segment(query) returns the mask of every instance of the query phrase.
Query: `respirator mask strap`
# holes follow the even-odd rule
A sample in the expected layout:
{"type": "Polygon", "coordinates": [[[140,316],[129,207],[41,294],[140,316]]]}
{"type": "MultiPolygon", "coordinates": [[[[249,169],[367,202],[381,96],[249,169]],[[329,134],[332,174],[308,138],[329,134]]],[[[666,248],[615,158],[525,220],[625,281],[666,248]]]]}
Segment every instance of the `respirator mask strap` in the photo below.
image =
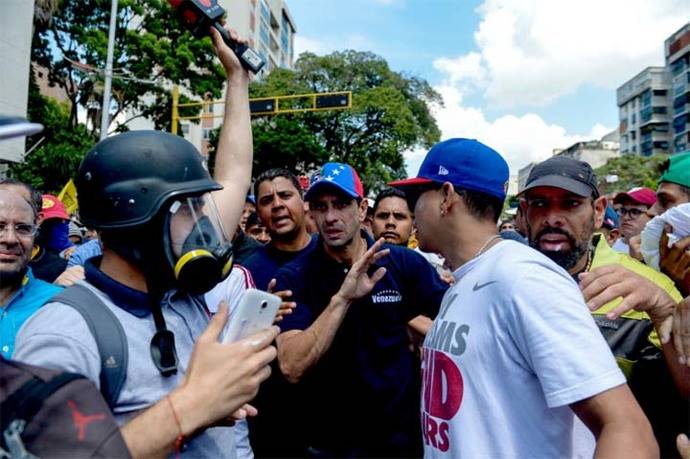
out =
{"type": "Polygon", "coordinates": [[[167,329],[161,307],[162,295],[156,294],[158,292],[149,290],[150,298],[150,305],[156,328],[156,332],[152,338],[150,344],[150,352],[153,363],[159,371],[164,377],[168,377],[177,373],[178,367],[178,359],[175,346],[175,338],[173,332],[167,329]]]}

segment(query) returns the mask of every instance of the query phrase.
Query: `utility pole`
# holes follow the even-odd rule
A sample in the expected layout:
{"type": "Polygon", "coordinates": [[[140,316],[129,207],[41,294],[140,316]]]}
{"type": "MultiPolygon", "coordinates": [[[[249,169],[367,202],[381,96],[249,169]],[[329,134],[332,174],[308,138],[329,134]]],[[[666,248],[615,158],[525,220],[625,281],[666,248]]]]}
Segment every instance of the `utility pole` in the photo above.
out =
{"type": "Polygon", "coordinates": [[[105,73],[105,81],[102,108],[101,126],[100,133],[100,140],[106,139],[109,123],[109,111],[111,87],[113,67],[114,42],[115,38],[117,14],[118,4],[118,0],[111,0],[111,8],[107,57],[105,73]]]}

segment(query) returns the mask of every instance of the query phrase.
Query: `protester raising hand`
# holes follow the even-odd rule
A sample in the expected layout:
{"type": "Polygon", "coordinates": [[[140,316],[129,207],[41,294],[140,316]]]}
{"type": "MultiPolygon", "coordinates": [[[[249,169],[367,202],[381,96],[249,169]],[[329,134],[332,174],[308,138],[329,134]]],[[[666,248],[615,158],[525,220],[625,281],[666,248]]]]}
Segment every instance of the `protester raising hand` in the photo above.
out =
{"type": "Polygon", "coordinates": [[[390,253],[390,249],[379,250],[385,241],[382,237],[376,243],[369,248],[360,259],[353,264],[340,289],[336,295],[347,301],[351,301],[360,298],[369,293],[377,282],[382,279],[386,272],[386,268],[380,266],[371,276],[367,273],[373,264],[390,253]]]}

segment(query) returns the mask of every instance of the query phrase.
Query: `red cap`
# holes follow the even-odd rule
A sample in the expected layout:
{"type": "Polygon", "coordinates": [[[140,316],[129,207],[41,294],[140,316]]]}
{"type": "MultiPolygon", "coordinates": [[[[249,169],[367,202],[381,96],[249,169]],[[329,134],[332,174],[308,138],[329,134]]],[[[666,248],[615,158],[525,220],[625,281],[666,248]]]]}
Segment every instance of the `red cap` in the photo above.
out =
{"type": "Polygon", "coordinates": [[[48,194],[44,194],[42,197],[42,210],[43,216],[45,220],[53,218],[70,219],[67,213],[64,205],[58,198],[53,195],[48,194]]]}
{"type": "Polygon", "coordinates": [[[645,187],[636,187],[624,193],[619,193],[614,200],[614,203],[621,203],[626,200],[651,207],[656,203],[656,195],[655,191],[649,188],[645,187]]]}

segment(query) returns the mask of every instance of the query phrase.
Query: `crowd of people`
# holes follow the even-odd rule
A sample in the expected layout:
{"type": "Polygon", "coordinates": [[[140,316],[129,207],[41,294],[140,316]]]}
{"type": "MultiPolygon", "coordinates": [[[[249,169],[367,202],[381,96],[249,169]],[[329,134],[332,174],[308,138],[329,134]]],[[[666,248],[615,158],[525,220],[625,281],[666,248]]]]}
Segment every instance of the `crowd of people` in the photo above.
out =
{"type": "Polygon", "coordinates": [[[600,193],[597,176],[587,163],[557,155],[533,167],[512,218],[504,212],[509,167],[500,153],[473,139],[450,139],[436,144],[427,154],[416,177],[391,183],[370,200],[355,169],[346,163],[328,162],[315,171],[306,190],[292,170],[253,171],[247,73],[214,29],[212,40],[227,74],[227,95],[213,178],[197,150],[181,137],[154,131],[132,131],[107,138],[88,151],[76,175],[78,215],[69,216],[60,200],[10,178],[0,183],[0,401],[3,407],[3,452],[24,450],[40,456],[160,457],[175,455],[194,457],[690,457],[688,434],[690,386],[690,152],[672,156],[660,172],[658,189],[638,187],[614,196],[600,193]],[[282,299],[275,325],[236,342],[224,342],[223,330],[249,287],[271,292],[282,299]],[[39,422],[19,417],[18,400],[27,400],[26,381],[78,385],[39,422]],[[63,427],[48,440],[38,441],[51,427],[63,427]]]}

